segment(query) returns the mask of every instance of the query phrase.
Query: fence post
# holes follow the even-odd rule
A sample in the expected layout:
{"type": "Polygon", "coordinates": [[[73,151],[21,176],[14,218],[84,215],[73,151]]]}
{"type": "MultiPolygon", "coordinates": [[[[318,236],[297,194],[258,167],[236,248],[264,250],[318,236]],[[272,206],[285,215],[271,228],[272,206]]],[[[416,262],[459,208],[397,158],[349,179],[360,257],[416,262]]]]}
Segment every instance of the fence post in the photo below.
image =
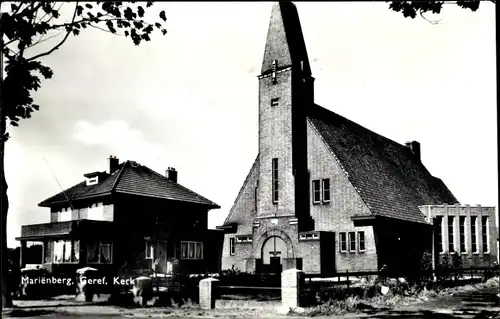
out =
{"type": "Polygon", "coordinates": [[[290,269],[285,271],[281,275],[281,285],[282,307],[285,310],[294,309],[298,307],[303,306],[302,301],[300,297],[300,290],[304,288],[301,286],[303,282],[304,274],[301,270],[295,269],[290,269]]]}
{"type": "Polygon", "coordinates": [[[347,288],[351,287],[350,286],[349,276],[349,272],[347,269],[346,273],[347,277],[347,288]]]}
{"type": "Polygon", "coordinates": [[[204,310],[215,309],[216,292],[219,280],[212,278],[206,278],[199,281],[199,300],[200,308],[204,310]]]}

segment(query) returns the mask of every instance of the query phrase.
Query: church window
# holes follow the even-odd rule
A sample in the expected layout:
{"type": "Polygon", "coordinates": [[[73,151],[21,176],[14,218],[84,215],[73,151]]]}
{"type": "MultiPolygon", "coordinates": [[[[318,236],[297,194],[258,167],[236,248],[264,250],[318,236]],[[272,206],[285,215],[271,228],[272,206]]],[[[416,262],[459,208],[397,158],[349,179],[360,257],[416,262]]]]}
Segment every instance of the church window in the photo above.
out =
{"type": "Polygon", "coordinates": [[[342,231],[339,235],[340,239],[340,252],[347,252],[347,233],[343,232],[342,231]]]}
{"type": "Polygon", "coordinates": [[[274,60],[273,63],[272,79],[272,83],[275,84],[276,84],[277,80],[276,77],[277,67],[278,61],[276,60],[274,60]]]}
{"type": "Polygon", "coordinates": [[[489,219],[487,216],[483,216],[482,219],[482,237],[483,253],[489,253],[489,219]]]}
{"type": "Polygon", "coordinates": [[[443,233],[442,229],[443,225],[443,216],[437,216],[436,221],[437,238],[438,244],[438,248],[439,252],[443,252],[443,241],[442,237],[443,233]]]}
{"type": "Polygon", "coordinates": [[[277,203],[279,199],[279,192],[278,185],[279,187],[278,180],[278,160],[279,159],[276,158],[272,159],[272,197],[273,203],[277,203]]]}
{"type": "Polygon", "coordinates": [[[152,242],[150,241],[146,241],[146,245],[145,256],[146,259],[153,259],[154,250],[154,246],[152,242]]]}
{"type": "Polygon", "coordinates": [[[330,179],[323,179],[322,182],[323,198],[323,202],[329,202],[330,200],[330,179]]]}
{"type": "Polygon", "coordinates": [[[471,230],[471,238],[472,246],[471,248],[473,253],[477,253],[478,252],[477,237],[477,216],[471,216],[470,224],[471,230]]]}
{"type": "Polygon", "coordinates": [[[455,252],[454,237],[454,217],[448,217],[448,230],[449,246],[449,250],[448,248],[449,253],[451,253],[455,252]]]}
{"type": "Polygon", "coordinates": [[[230,255],[235,255],[235,238],[230,238],[229,242],[230,250],[230,255]]]}
{"type": "Polygon", "coordinates": [[[358,251],[360,252],[364,252],[365,250],[365,236],[364,231],[360,231],[359,233],[358,231],[358,251]]]}
{"type": "Polygon", "coordinates": [[[356,233],[354,232],[350,232],[348,233],[349,237],[349,251],[351,252],[355,252],[356,250],[356,233]]]}
{"type": "Polygon", "coordinates": [[[466,216],[460,216],[459,219],[459,227],[460,251],[461,253],[465,253],[467,252],[466,247],[465,225],[466,216]]]}
{"type": "Polygon", "coordinates": [[[314,180],[313,179],[312,184],[313,203],[316,204],[317,204],[321,202],[321,193],[320,184],[320,180],[314,180]]]}
{"type": "Polygon", "coordinates": [[[279,104],[279,98],[272,98],[271,101],[271,105],[272,107],[280,105],[279,104]]]}

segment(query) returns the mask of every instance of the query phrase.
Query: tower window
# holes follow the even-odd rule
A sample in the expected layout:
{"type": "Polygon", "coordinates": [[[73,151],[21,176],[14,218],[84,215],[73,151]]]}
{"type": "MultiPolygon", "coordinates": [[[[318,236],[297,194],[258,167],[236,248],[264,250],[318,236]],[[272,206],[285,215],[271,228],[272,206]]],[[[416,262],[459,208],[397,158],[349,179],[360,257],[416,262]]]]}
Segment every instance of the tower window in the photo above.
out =
{"type": "Polygon", "coordinates": [[[490,234],[489,233],[489,219],[487,216],[483,216],[482,219],[482,241],[483,253],[488,253],[490,252],[489,245],[490,234]]]}
{"type": "Polygon", "coordinates": [[[460,247],[460,251],[461,253],[465,253],[467,252],[466,247],[466,239],[465,232],[466,224],[465,226],[466,216],[460,216],[459,219],[459,231],[460,247]]]}
{"type": "Polygon", "coordinates": [[[272,197],[273,203],[277,203],[279,199],[278,179],[278,160],[279,159],[275,158],[273,159],[272,160],[272,197]]]}
{"type": "Polygon", "coordinates": [[[279,98],[272,98],[271,101],[271,105],[272,107],[280,105],[279,104],[279,98]]]}
{"type": "Polygon", "coordinates": [[[478,252],[477,237],[477,216],[471,216],[470,223],[471,233],[472,251],[473,253],[477,253],[478,252]]]}
{"type": "Polygon", "coordinates": [[[454,217],[448,217],[448,230],[449,246],[449,250],[448,248],[449,253],[451,253],[455,252],[454,237],[454,217]]]}
{"type": "Polygon", "coordinates": [[[272,81],[273,84],[276,84],[277,80],[276,78],[277,66],[278,61],[276,60],[274,60],[273,63],[272,81]]]}
{"type": "Polygon", "coordinates": [[[235,238],[230,238],[229,245],[230,243],[230,255],[235,255],[235,238]]]}

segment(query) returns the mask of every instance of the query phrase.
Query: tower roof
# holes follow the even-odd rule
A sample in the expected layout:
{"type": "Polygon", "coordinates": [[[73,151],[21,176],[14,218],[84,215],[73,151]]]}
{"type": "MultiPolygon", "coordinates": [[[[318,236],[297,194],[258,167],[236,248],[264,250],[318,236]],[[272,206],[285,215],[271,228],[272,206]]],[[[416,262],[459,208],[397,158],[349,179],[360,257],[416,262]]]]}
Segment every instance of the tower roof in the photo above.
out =
{"type": "Polygon", "coordinates": [[[282,1],[273,5],[268,32],[266,42],[263,62],[261,72],[263,74],[273,71],[273,61],[277,59],[278,68],[288,67],[294,65],[300,66],[301,62],[303,63],[303,72],[310,76],[311,73],[310,66],[301,26],[296,6],[292,2],[286,1],[282,1]]]}

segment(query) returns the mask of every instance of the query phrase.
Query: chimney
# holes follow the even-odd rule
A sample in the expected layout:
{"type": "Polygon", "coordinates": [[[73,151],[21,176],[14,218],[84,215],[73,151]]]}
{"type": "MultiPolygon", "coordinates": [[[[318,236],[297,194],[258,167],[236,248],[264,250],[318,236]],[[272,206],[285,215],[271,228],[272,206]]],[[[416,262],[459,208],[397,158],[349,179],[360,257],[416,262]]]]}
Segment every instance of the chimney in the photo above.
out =
{"type": "Polygon", "coordinates": [[[171,181],[177,183],[177,178],[178,172],[172,167],[168,167],[168,168],[165,173],[166,178],[171,181]]]}
{"type": "Polygon", "coordinates": [[[420,161],[421,158],[420,143],[416,141],[410,141],[412,142],[407,142],[406,141],[405,146],[408,147],[418,160],[420,161]]]}
{"type": "Polygon", "coordinates": [[[111,174],[118,170],[119,166],[119,159],[115,156],[110,155],[110,156],[108,159],[108,163],[106,171],[109,174],[111,174]]]}

